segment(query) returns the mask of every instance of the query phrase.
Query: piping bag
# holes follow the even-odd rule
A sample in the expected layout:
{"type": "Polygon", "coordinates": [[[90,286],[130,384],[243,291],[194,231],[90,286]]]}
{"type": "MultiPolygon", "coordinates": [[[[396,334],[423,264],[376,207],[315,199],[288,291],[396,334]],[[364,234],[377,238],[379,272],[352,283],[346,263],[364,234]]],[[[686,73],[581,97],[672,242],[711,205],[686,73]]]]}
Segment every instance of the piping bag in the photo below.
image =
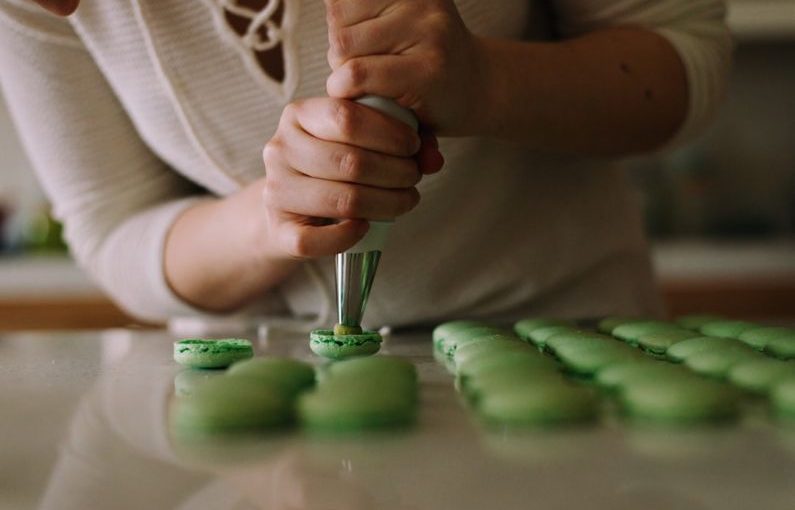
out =
{"type": "MultiPolygon", "coordinates": [[[[335,276],[337,311],[337,324],[334,329],[336,334],[353,334],[361,332],[361,323],[385,242],[390,228],[394,221],[370,221],[370,227],[366,235],[350,249],[335,256],[335,276]]],[[[406,124],[414,130],[418,130],[418,122],[414,114],[409,110],[400,106],[392,100],[377,96],[368,95],[359,98],[356,102],[374,109],[406,124]]]]}

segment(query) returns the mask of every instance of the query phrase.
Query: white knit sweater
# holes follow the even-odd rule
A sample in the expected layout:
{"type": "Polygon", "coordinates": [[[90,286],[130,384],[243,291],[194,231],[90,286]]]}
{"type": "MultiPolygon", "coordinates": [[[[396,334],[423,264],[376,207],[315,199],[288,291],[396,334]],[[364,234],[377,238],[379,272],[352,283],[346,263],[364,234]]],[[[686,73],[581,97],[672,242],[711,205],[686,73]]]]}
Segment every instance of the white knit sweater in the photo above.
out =
{"type": "MultiPolygon", "coordinates": [[[[169,228],[182,209],[211,195],[223,197],[264,174],[261,147],[275,131],[282,107],[295,97],[323,95],[327,75],[325,10],[322,0],[283,0],[284,14],[278,24],[269,13],[248,13],[270,36],[245,41],[228,27],[225,11],[236,10],[231,0],[86,0],[69,20],[48,15],[28,0],[0,0],[0,81],[27,150],[77,260],[121,306],[150,321],[198,313],[172,292],[163,275],[163,244],[169,228]],[[252,54],[251,45],[278,43],[284,48],[286,77],[277,82],[261,70],[252,54]]],[[[610,161],[538,154],[519,145],[479,138],[442,139],[446,170],[421,182],[422,204],[393,227],[365,319],[370,325],[428,323],[456,315],[507,320],[528,314],[584,317],[610,313],[654,313],[659,310],[636,203],[620,169],[610,161]]],[[[676,140],[687,140],[706,123],[722,94],[731,45],[725,24],[723,2],[716,0],[558,0],[550,2],[557,25],[553,28],[532,0],[458,0],[460,12],[473,33],[510,38],[539,38],[551,30],[568,36],[619,24],[649,27],[672,41],[686,67],[690,93],[689,115],[676,140]]],[[[311,316],[318,322],[332,322],[332,260],[315,260],[249,310],[262,315],[311,316]]]]}

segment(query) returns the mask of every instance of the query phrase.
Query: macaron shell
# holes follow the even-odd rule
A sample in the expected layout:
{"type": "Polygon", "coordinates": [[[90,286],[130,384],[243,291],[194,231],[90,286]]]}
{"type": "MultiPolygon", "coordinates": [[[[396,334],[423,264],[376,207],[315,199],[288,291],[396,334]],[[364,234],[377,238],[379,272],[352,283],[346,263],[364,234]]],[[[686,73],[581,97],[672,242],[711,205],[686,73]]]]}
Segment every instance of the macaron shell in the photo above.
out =
{"type": "Polygon", "coordinates": [[[757,350],[763,350],[769,342],[778,338],[790,336],[795,337],[795,329],[782,327],[763,327],[745,331],[739,335],[738,339],[757,350]]]}
{"type": "Polygon", "coordinates": [[[574,326],[571,322],[560,319],[540,318],[528,318],[518,321],[514,326],[514,332],[523,340],[530,341],[530,336],[532,332],[539,329],[557,326],[562,327],[570,327],[574,326]]]}
{"type": "Polygon", "coordinates": [[[310,349],[316,354],[323,357],[331,359],[345,359],[351,357],[372,355],[379,351],[382,340],[380,335],[376,332],[372,331],[366,331],[361,334],[353,335],[334,335],[333,330],[325,329],[315,330],[310,333],[310,349]]]}
{"type": "Polygon", "coordinates": [[[795,377],[789,377],[776,383],[770,391],[770,400],[773,412],[780,419],[795,423],[795,377]]]}
{"type": "Polygon", "coordinates": [[[784,336],[773,339],[768,342],[765,347],[765,352],[782,360],[795,360],[795,335],[790,336],[784,336]]]}
{"type": "Polygon", "coordinates": [[[722,348],[734,348],[738,346],[743,346],[744,344],[732,339],[702,336],[679,342],[672,346],[666,351],[666,355],[671,361],[678,362],[684,362],[688,357],[700,352],[705,351],[722,348]]]}
{"type": "Polygon", "coordinates": [[[684,363],[690,369],[699,374],[710,377],[721,378],[726,378],[729,372],[733,367],[741,362],[753,359],[758,359],[762,356],[749,349],[739,348],[724,348],[700,352],[688,357],[684,363]]]}
{"type": "Polygon", "coordinates": [[[795,363],[785,362],[773,359],[753,359],[739,362],[731,368],[728,374],[728,379],[736,386],[755,393],[767,393],[772,386],[777,382],[788,377],[795,377],[795,363]]]}
{"type": "Polygon", "coordinates": [[[244,377],[281,386],[288,392],[294,394],[312,387],[315,383],[315,369],[307,363],[288,358],[270,357],[259,357],[235,363],[227,370],[227,376],[234,377],[244,377]]]}
{"type": "Polygon", "coordinates": [[[637,344],[639,337],[647,334],[668,331],[677,331],[682,328],[676,324],[659,321],[645,321],[619,325],[611,331],[611,335],[633,345],[637,344]]]}
{"type": "Polygon", "coordinates": [[[700,333],[684,329],[677,329],[675,330],[661,331],[645,334],[638,337],[637,342],[641,349],[648,352],[659,355],[664,355],[670,347],[682,341],[701,336],[700,333]]]}
{"type": "Polygon", "coordinates": [[[478,415],[488,426],[510,428],[531,428],[579,424],[595,420],[598,415],[598,399],[594,394],[585,388],[563,382],[551,381],[505,391],[497,391],[483,394],[478,401],[477,408],[478,415]]]}
{"type": "Polygon", "coordinates": [[[722,338],[738,338],[743,332],[754,329],[758,329],[760,327],[758,324],[745,321],[735,321],[721,320],[706,323],[699,328],[699,330],[703,335],[722,338]]]}
{"type": "Polygon", "coordinates": [[[681,382],[674,383],[667,380],[665,385],[653,380],[629,386],[620,393],[620,400],[624,412],[633,418],[660,424],[682,424],[723,421],[737,418],[739,411],[739,398],[735,391],[724,384],[700,378],[687,378],[681,382]]]}
{"type": "Polygon", "coordinates": [[[225,368],[237,361],[253,357],[253,348],[251,342],[245,339],[185,339],[174,342],[174,360],[181,365],[193,368],[225,368]]]}

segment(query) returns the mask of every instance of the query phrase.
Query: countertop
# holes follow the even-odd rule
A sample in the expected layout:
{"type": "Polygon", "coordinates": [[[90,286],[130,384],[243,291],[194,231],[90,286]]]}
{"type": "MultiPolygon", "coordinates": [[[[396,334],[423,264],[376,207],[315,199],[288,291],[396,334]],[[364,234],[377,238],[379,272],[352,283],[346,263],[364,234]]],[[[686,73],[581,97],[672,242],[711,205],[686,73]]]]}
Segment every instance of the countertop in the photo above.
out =
{"type": "MultiPolygon", "coordinates": [[[[685,431],[638,428],[607,411],[601,424],[587,428],[519,434],[496,431],[488,432],[470,418],[454,392],[452,377],[432,359],[429,331],[389,336],[383,351],[412,359],[421,378],[421,413],[416,428],[404,434],[367,436],[342,439],[320,439],[298,433],[245,438],[194,445],[169,434],[166,409],[180,368],[171,359],[173,337],[162,331],[111,330],[91,333],[19,333],[0,336],[0,401],[4,407],[0,426],[0,509],[181,509],[328,509],[445,510],[537,508],[570,509],[789,510],[795,501],[795,430],[775,425],[757,413],[730,427],[685,431]]],[[[305,335],[273,331],[256,342],[259,353],[288,355],[318,362],[309,352],[305,335]]]]}

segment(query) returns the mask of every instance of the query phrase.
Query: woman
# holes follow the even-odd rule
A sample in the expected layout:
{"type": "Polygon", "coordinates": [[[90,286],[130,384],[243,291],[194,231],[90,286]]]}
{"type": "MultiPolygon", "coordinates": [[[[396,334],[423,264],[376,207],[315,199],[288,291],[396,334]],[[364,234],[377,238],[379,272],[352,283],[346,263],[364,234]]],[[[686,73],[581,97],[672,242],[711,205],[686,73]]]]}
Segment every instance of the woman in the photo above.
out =
{"type": "Polygon", "coordinates": [[[367,231],[368,221],[400,217],[391,232],[368,309],[369,324],[415,324],[462,316],[507,320],[530,314],[576,317],[659,313],[637,206],[615,158],[689,140],[706,123],[721,96],[731,51],[722,2],[715,0],[552,0],[546,3],[523,0],[325,0],[84,1],[73,15],[77,0],[35,0],[56,14],[45,13],[29,0],[0,0],[0,80],[27,149],[76,258],[125,309],[147,320],[238,310],[331,322],[333,277],[331,255],[353,245],[367,231]],[[365,94],[387,96],[415,111],[423,127],[420,134],[351,100],[365,94]]]}

